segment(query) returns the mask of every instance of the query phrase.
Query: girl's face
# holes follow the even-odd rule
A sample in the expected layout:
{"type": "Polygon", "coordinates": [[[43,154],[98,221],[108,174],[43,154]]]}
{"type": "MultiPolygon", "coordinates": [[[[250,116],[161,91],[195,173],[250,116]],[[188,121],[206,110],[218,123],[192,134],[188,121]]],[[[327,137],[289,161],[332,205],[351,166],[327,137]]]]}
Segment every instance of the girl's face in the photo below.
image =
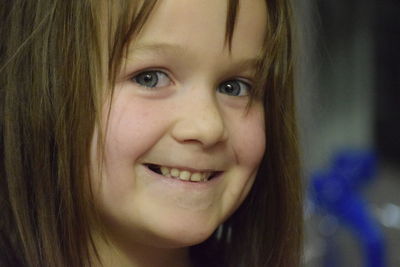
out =
{"type": "MultiPolygon", "coordinates": [[[[230,52],[225,40],[227,1],[203,0],[163,0],[158,3],[141,33],[131,44],[128,55],[118,76],[111,107],[105,145],[105,161],[102,175],[93,177],[95,198],[111,238],[118,242],[127,242],[165,248],[189,246],[205,240],[242,202],[250,190],[265,149],[264,109],[260,100],[255,100],[247,112],[246,107],[254,79],[255,68],[263,42],[266,20],[265,3],[261,0],[241,0],[230,52]]],[[[104,120],[107,120],[108,105],[104,109],[104,120]]]]}

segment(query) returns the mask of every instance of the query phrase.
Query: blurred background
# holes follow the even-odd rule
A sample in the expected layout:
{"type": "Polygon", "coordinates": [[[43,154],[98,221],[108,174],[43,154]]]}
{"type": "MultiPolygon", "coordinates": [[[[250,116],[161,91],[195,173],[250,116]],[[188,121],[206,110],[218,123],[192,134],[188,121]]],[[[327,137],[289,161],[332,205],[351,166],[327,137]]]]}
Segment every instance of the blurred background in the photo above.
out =
{"type": "Polygon", "coordinates": [[[298,32],[298,52],[297,95],[306,201],[305,206],[306,241],[304,251],[304,266],[309,267],[400,267],[400,0],[351,0],[347,1],[319,0],[295,0],[296,25],[298,32]]]}

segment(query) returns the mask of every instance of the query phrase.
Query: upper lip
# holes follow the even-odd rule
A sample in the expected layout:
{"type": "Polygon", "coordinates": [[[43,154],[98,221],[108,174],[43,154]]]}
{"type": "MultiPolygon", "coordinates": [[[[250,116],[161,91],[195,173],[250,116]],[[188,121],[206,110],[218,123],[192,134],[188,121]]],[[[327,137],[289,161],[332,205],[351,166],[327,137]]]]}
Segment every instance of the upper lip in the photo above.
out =
{"type": "Polygon", "coordinates": [[[215,172],[219,172],[221,171],[220,169],[210,168],[201,168],[189,167],[181,165],[159,164],[161,163],[159,163],[148,162],[143,165],[154,165],[162,167],[173,168],[175,168],[182,171],[185,170],[190,172],[193,173],[215,172]]]}

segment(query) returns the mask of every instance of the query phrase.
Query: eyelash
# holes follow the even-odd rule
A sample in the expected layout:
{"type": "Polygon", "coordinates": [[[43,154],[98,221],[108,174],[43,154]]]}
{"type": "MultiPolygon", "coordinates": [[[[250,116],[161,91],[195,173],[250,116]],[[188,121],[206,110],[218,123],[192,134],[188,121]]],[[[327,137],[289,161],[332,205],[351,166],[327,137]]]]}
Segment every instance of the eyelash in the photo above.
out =
{"type": "MultiPolygon", "coordinates": [[[[153,88],[166,87],[172,84],[172,80],[167,73],[159,70],[147,70],[139,73],[130,78],[131,81],[143,87],[152,89],[153,88]],[[159,82],[163,78],[168,78],[167,84],[163,83],[160,87],[159,82]],[[151,81],[152,78],[156,78],[155,80],[151,81]],[[147,85],[144,83],[149,83],[147,85]]],[[[250,83],[239,79],[232,79],[224,81],[218,85],[217,91],[221,93],[233,96],[248,96],[252,87],[250,83]],[[232,90],[236,92],[232,95],[232,90]],[[246,90],[246,92],[242,93],[243,90],[246,90]]]]}

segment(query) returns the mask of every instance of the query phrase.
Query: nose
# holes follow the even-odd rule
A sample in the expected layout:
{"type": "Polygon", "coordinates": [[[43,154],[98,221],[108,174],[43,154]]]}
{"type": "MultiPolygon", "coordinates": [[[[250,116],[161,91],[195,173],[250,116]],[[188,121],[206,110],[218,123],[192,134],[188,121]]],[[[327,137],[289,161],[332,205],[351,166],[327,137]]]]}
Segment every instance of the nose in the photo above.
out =
{"type": "Polygon", "coordinates": [[[177,119],[172,129],[172,135],[175,140],[181,143],[198,143],[204,148],[208,148],[227,140],[227,131],[223,114],[218,105],[217,100],[210,97],[192,97],[184,104],[179,106],[177,119]]]}

